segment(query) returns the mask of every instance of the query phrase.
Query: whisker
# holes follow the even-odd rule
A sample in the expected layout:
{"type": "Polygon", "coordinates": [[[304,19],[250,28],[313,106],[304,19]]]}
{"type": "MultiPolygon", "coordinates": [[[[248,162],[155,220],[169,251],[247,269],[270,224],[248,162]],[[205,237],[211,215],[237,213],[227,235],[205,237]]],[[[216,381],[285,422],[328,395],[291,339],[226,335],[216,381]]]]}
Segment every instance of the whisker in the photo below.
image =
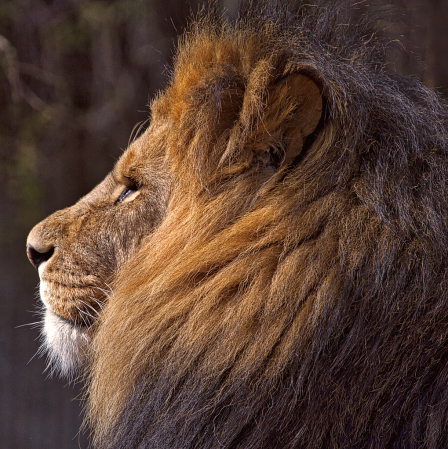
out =
{"type": "Polygon", "coordinates": [[[21,325],[15,326],[15,329],[24,327],[29,326],[33,326],[37,327],[35,326],[43,324],[42,323],[41,321],[37,321],[37,322],[23,324],[21,325]]]}
{"type": "MultiPolygon", "coordinates": [[[[68,298],[68,301],[77,309],[79,313],[79,317],[81,318],[82,322],[85,326],[88,326],[89,324],[86,320],[84,316],[84,313],[75,302],[68,298]]],[[[75,320],[74,321],[69,312],[69,314],[71,319],[74,323],[78,322],[75,320]]],[[[68,309],[67,310],[68,312],[68,309]]]]}
{"type": "Polygon", "coordinates": [[[149,122],[149,118],[146,119],[137,123],[136,124],[133,128],[130,135],[128,142],[128,146],[137,139],[140,135],[142,128],[147,124],[145,123],[149,122]]]}
{"type": "MultiPolygon", "coordinates": [[[[89,296],[90,299],[95,302],[95,304],[101,309],[99,310],[103,310],[104,306],[105,305],[103,301],[96,299],[98,298],[91,297],[89,296]]],[[[98,310],[97,313],[99,313],[98,310]]],[[[94,310],[96,310],[95,308],[94,310]]]]}
{"type": "MultiPolygon", "coordinates": [[[[69,310],[66,304],[64,304],[64,307],[68,314],[71,320],[71,321],[75,322],[75,321],[71,315],[69,310]]],[[[75,306],[71,300],[69,298],[68,301],[74,306],[75,306]]]]}
{"type": "MultiPolygon", "coordinates": [[[[97,310],[89,304],[82,300],[78,298],[78,301],[85,305],[85,306],[90,308],[95,314],[99,316],[99,314],[98,310],[97,310]]],[[[90,299],[94,299],[95,298],[89,297],[90,299]]],[[[86,313],[88,312],[86,311],[85,311],[86,313]]]]}
{"type": "MultiPolygon", "coordinates": [[[[88,312],[88,311],[81,309],[79,306],[78,309],[83,316],[85,317],[87,316],[93,319],[95,319],[97,318],[88,312]]],[[[88,324],[86,321],[86,325],[88,324]]]]}
{"type": "Polygon", "coordinates": [[[113,293],[113,289],[112,288],[108,283],[103,280],[103,283],[108,287],[110,292],[113,293]]]}
{"type": "Polygon", "coordinates": [[[134,140],[133,138],[134,132],[141,123],[142,122],[137,122],[132,129],[128,140],[128,147],[134,140]]]}
{"type": "MultiPolygon", "coordinates": [[[[91,318],[95,318],[88,313],[82,310],[75,302],[71,301],[70,301],[77,310],[79,311],[80,317],[85,326],[89,326],[89,323],[86,321],[85,316],[86,315],[90,316],[91,318]]],[[[76,300],[78,299],[76,298],[75,298],[76,300]]]]}
{"type": "Polygon", "coordinates": [[[27,363],[27,365],[37,356],[41,357],[44,354],[45,350],[45,349],[44,345],[41,345],[37,350],[33,356],[31,357],[27,363]]]}
{"type": "Polygon", "coordinates": [[[113,292],[109,292],[99,287],[93,287],[96,289],[102,292],[106,297],[110,299],[111,296],[109,295],[113,292]]]}
{"type": "Polygon", "coordinates": [[[97,286],[93,287],[97,289],[100,291],[104,294],[109,298],[113,294],[113,290],[111,286],[101,277],[99,276],[100,279],[105,286],[106,286],[108,290],[106,290],[100,287],[97,286]]]}

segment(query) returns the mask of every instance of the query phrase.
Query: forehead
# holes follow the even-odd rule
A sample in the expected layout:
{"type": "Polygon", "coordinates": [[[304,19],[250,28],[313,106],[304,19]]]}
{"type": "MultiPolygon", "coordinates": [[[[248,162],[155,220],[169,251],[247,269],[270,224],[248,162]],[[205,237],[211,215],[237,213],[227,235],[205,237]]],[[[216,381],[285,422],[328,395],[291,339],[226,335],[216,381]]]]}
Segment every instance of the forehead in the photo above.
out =
{"type": "Polygon", "coordinates": [[[132,168],[144,168],[151,164],[151,161],[160,161],[160,159],[165,157],[168,128],[166,121],[153,116],[149,127],[135,140],[131,143],[118,160],[114,168],[114,173],[125,172],[132,168]]]}

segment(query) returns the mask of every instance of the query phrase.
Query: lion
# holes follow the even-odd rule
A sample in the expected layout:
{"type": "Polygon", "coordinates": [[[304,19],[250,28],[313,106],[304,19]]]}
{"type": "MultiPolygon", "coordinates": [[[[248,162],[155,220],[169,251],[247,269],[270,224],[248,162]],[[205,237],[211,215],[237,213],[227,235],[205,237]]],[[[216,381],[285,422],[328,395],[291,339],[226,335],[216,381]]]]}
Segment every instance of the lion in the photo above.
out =
{"type": "Polygon", "coordinates": [[[65,375],[82,372],[87,388],[87,420],[92,429],[94,446],[105,448],[448,448],[448,268],[448,211],[447,106],[438,95],[414,79],[385,71],[382,46],[366,20],[350,23],[343,6],[308,6],[294,13],[276,5],[249,11],[234,23],[204,12],[180,39],[168,85],[151,103],[151,125],[123,154],[112,171],[99,186],[73,206],[49,217],[33,229],[27,241],[29,258],[39,271],[41,299],[45,306],[44,339],[53,365],[65,375]]]}

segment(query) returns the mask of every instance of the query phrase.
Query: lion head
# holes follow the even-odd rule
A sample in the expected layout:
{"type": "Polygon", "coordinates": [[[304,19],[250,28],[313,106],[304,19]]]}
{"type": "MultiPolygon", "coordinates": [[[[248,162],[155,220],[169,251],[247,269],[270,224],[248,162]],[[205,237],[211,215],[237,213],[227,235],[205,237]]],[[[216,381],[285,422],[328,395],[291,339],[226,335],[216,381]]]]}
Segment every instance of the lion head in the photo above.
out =
{"type": "Polygon", "coordinates": [[[447,109],[438,97],[415,80],[386,73],[380,59],[381,48],[364,22],[347,27],[341,8],[315,8],[298,15],[274,8],[246,15],[234,24],[207,15],[196,21],[180,42],[169,84],[151,104],[151,126],[121,157],[111,175],[75,206],[50,217],[33,229],[28,241],[28,256],[39,269],[42,299],[46,307],[45,332],[48,348],[66,372],[79,363],[80,354],[87,353],[88,416],[98,447],[155,447],[159,448],[266,447],[414,447],[420,441],[433,448],[448,444],[445,422],[448,411],[448,344],[447,214],[448,208],[447,109]]]}

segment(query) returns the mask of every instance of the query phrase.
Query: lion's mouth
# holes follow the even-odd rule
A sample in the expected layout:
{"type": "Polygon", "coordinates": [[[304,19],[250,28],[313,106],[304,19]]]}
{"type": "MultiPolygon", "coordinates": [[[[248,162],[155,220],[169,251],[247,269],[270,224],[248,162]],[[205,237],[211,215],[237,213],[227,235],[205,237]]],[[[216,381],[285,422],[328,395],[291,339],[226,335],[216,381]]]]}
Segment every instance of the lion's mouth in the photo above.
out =
{"type": "Polygon", "coordinates": [[[52,313],[65,322],[75,327],[84,328],[88,328],[95,323],[99,316],[101,309],[99,300],[95,300],[96,308],[88,302],[88,297],[81,298],[77,295],[71,295],[70,289],[62,295],[60,286],[58,286],[58,291],[54,294],[48,283],[41,281],[40,288],[40,298],[46,309],[50,310],[52,313]]]}
{"type": "Polygon", "coordinates": [[[55,317],[65,323],[73,327],[80,328],[85,328],[89,327],[88,325],[75,319],[75,320],[67,318],[54,311],[52,308],[48,308],[48,309],[55,317]]]}
{"type": "Polygon", "coordinates": [[[89,328],[98,318],[104,303],[104,298],[97,294],[95,286],[79,287],[72,285],[49,279],[45,274],[39,270],[40,278],[41,279],[39,288],[40,298],[46,309],[50,310],[54,315],[72,326],[80,328],[89,328]]]}

